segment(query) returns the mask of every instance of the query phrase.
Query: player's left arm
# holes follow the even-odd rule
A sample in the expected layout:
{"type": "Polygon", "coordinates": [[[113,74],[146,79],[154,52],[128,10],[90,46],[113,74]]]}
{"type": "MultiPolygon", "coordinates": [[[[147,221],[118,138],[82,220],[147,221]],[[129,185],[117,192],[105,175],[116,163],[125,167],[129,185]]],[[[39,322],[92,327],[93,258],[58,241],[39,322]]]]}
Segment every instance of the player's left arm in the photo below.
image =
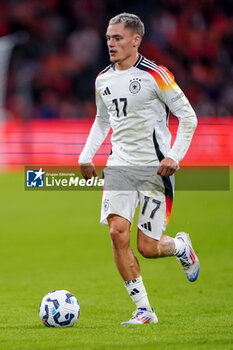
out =
{"type": "Polygon", "coordinates": [[[162,101],[167,105],[169,109],[179,120],[179,124],[177,132],[175,141],[172,147],[169,151],[165,158],[162,160],[158,169],[158,174],[162,176],[170,176],[177,170],[179,166],[179,162],[183,159],[187,152],[189,147],[195,130],[197,125],[197,118],[195,113],[187,98],[182,91],[175,81],[173,76],[164,66],[163,68],[167,74],[164,74],[165,78],[164,80],[160,81],[160,86],[158,83],[159,92],[159,96],[162,101]]]}

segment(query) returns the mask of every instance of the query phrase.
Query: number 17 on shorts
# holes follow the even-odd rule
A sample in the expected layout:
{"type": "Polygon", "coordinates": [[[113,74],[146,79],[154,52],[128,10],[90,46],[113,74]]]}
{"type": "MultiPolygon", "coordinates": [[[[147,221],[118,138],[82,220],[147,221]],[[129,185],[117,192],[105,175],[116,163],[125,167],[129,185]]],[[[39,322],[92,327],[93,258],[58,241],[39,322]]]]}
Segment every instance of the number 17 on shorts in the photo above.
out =
{"type": "Polygon", "coordinates": [[[167,225],[166,214],[166,205],[165,194],[161,192],[157,191],[140,191],[139,195],[140,197],[140,209],[138,221],[138,227],[143,233],[152,238],[159,240],[161,236],[165,230],[167,225]]]}

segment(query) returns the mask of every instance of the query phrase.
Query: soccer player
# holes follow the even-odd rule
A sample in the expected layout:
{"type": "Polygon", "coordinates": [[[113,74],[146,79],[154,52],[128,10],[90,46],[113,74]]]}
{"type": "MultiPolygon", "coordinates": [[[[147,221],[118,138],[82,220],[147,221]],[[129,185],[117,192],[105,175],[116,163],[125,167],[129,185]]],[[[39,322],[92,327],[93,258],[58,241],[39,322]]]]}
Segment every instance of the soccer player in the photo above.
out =
{"type": "Polygon", "coordinates": [[[158,319],[148,299],[147,293],[141,276],[139,264],[130,245],[130,229],[137,205],[139,205],[137,244],[138,251],[146,258],[157,258],[171,256],[175,256],[181,264],[189,281],[195,281],[199,273],[199,261],[194,251],[188,234],[179,231],[174,238],[164,235],[171,211],[174,187],[174,174],[188,149],[197,124],[196,115],[185,95],[176,83],[172,74],[168,69],[155,63],[139,54],[138,50],[144,34],[144,24],[135,14],[121,13],[110,20],[106,34],[107,43],[111,64],[98,75],[96,81],[96,96],[97,114],[84,148],[79,158],[80,169],[84,178],[88,179],[97,175],[92,159],[112,127],[113,132],[111,137],[112,151],[108,159],[106,173],[111,175],[107,168],[118,169],[117,182],[127,184],[132,168],[153,166],[158,168],[148,182],[148,187],[140,190],[141,178],[139,174],[137,189],[111,191],[111,188],[103,192],[100,224],[109,225],[115,263],[130,296],[136,305],[136,310],[130,320],[121,324],[134,324],[157,323],[158,319]],[[179,119],[179,125],[174,145],[170,147],[171,135],[168,128],[168,114],[169,110],[179,119]],[[119,166],[124,166],[121,172],[119,166]]]}

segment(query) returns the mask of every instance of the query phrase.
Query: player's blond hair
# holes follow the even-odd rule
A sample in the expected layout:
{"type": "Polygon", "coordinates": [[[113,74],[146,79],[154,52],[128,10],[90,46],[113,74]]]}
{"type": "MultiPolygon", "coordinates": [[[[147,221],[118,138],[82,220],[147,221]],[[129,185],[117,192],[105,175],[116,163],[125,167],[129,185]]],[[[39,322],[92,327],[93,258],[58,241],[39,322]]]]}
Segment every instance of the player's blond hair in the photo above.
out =
{"type": "Polygon", "coordinates": [[[134,14],[123,12],[125,13],[121,13],[110,19],[109,24],[109,25],[114,24],[120,23],[124,23],[125,28],[131,29],[134,32],[140,35],[141,37],[142,38],[145,32],[144,24],[143,23],[139,17],[134,14]]]}

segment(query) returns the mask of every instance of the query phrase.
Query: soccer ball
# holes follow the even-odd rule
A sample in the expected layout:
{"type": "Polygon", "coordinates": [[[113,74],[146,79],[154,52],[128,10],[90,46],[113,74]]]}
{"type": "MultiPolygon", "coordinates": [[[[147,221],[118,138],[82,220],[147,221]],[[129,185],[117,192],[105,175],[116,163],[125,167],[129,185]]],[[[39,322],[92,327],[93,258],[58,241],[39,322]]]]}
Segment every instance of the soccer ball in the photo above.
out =
{"type": "Polygon", "coordinates": [[[78,319],[80,314],[80,307],[79,303],[73,294],[65,290],[55,290],[45,295],[40,304],[39,311],[39,315],[44,325],[48,327],[69,327],[73,326],[78,319]]]}

